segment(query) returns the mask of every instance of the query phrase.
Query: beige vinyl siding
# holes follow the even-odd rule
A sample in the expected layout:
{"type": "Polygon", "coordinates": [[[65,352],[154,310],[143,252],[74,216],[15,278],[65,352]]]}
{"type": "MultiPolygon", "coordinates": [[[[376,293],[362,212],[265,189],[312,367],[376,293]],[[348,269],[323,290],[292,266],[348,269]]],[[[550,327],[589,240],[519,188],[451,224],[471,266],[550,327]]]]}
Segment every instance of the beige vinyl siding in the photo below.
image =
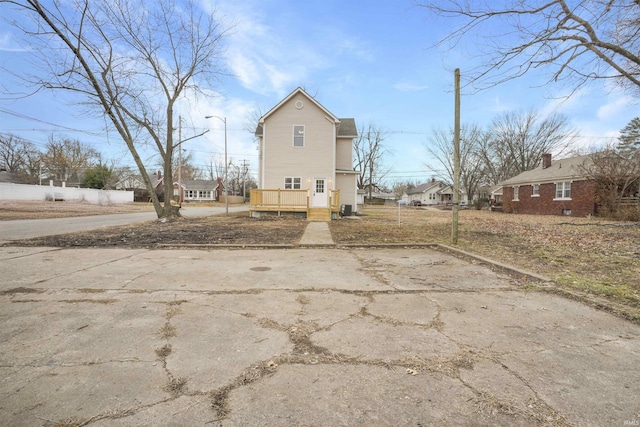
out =
{"type": "Polygon", "coordinates": [[[352,210],[355,212],[357,208],[357,199],[356,176],[355,174],[336,173],[336,188],[340,190],[340,204],[348,204],[352,205],[352,210]]]}
{"type": "Polygon", "coordinates": [[[336,161],[336,170],[353,170],[353,162],[352,158],[353,152],[353,138],[337,138],[336,161]]]}
{"type": "MultiPolygon", "coordinates": [[[[301,189],[309,189],[314,178],[334,179],[334,165],[335,123],[325,118],[326,114],[311,101],[301,94],[297,94],[269,116],[265,121],[265,133],[266,140],[263,141],[263,160],[267,166],[261,188],[282,188],[284,176],[294,176],[302,178],[301,189]],[[293,125],[305,125],[304,147],[293,147],[293,129],[293,125]],[[296,108],[296,101],[300,101],[304,104],[302,109],[296,108]]],[[[329,188],[333,188],[332,184],[327,182],[329,188]]]]}

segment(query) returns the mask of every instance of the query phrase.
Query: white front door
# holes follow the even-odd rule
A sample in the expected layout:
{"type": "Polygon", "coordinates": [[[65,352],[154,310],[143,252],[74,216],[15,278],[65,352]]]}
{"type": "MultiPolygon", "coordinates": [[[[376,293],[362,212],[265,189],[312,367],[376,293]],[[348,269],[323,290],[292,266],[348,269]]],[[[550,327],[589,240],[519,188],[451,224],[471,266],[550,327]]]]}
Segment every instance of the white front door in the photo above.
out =
{"type": "Polygon", "coordinates": [[[327,207],[328,198],[327,197],[326,180],[323,178],[315,178],[314,181],[314,185],[312,189],[313,193],[312,198],[312,207],[327,207]]]}

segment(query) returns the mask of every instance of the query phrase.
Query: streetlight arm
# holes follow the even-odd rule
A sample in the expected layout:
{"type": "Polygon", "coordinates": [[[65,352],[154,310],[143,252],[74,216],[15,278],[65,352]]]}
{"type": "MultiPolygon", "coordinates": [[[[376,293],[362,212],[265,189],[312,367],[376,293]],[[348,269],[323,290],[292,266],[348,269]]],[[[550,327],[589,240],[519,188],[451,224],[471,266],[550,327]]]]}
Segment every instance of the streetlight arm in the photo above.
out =
{"type": "Polygon", "coordinates": [[[173,146],[174,148],[179,146],[183,143],[188,141],[199,137],[202,136],[210,131],[208,128],[207,130],[203,131],[203,132],[190,137],[182,140],[173,146]]]}

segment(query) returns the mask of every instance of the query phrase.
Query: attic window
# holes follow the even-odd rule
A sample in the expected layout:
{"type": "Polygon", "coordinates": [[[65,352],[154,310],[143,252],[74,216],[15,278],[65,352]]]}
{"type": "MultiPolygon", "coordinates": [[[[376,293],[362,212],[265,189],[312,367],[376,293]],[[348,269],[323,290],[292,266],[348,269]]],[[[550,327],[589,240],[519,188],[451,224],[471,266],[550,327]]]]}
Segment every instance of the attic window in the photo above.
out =
{"type": "Polygon", "coordinates": [[[294,125],[293,128],[293,146],[296,147],[304,147],[305,126],[303,125],[294,125]]]}

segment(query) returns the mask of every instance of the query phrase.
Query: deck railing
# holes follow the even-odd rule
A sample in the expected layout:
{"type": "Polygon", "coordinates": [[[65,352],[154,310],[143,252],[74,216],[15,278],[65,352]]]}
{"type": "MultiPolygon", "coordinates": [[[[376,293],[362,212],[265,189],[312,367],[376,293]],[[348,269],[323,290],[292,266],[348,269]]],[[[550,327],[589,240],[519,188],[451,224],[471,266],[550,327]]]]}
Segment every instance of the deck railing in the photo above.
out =
{"type": "MultiPolygon", "coordinates": [[[[252,189],[250,195],[250,211],[267,211],[290,212],[307,212],[311,208],[309,190],[293,190],[271,189],[252,189]]],[[[328,208],[333,212],[338,212],[340,207],[340,190],[330,190],[328,202],[329,202],[328,208]]]]}

